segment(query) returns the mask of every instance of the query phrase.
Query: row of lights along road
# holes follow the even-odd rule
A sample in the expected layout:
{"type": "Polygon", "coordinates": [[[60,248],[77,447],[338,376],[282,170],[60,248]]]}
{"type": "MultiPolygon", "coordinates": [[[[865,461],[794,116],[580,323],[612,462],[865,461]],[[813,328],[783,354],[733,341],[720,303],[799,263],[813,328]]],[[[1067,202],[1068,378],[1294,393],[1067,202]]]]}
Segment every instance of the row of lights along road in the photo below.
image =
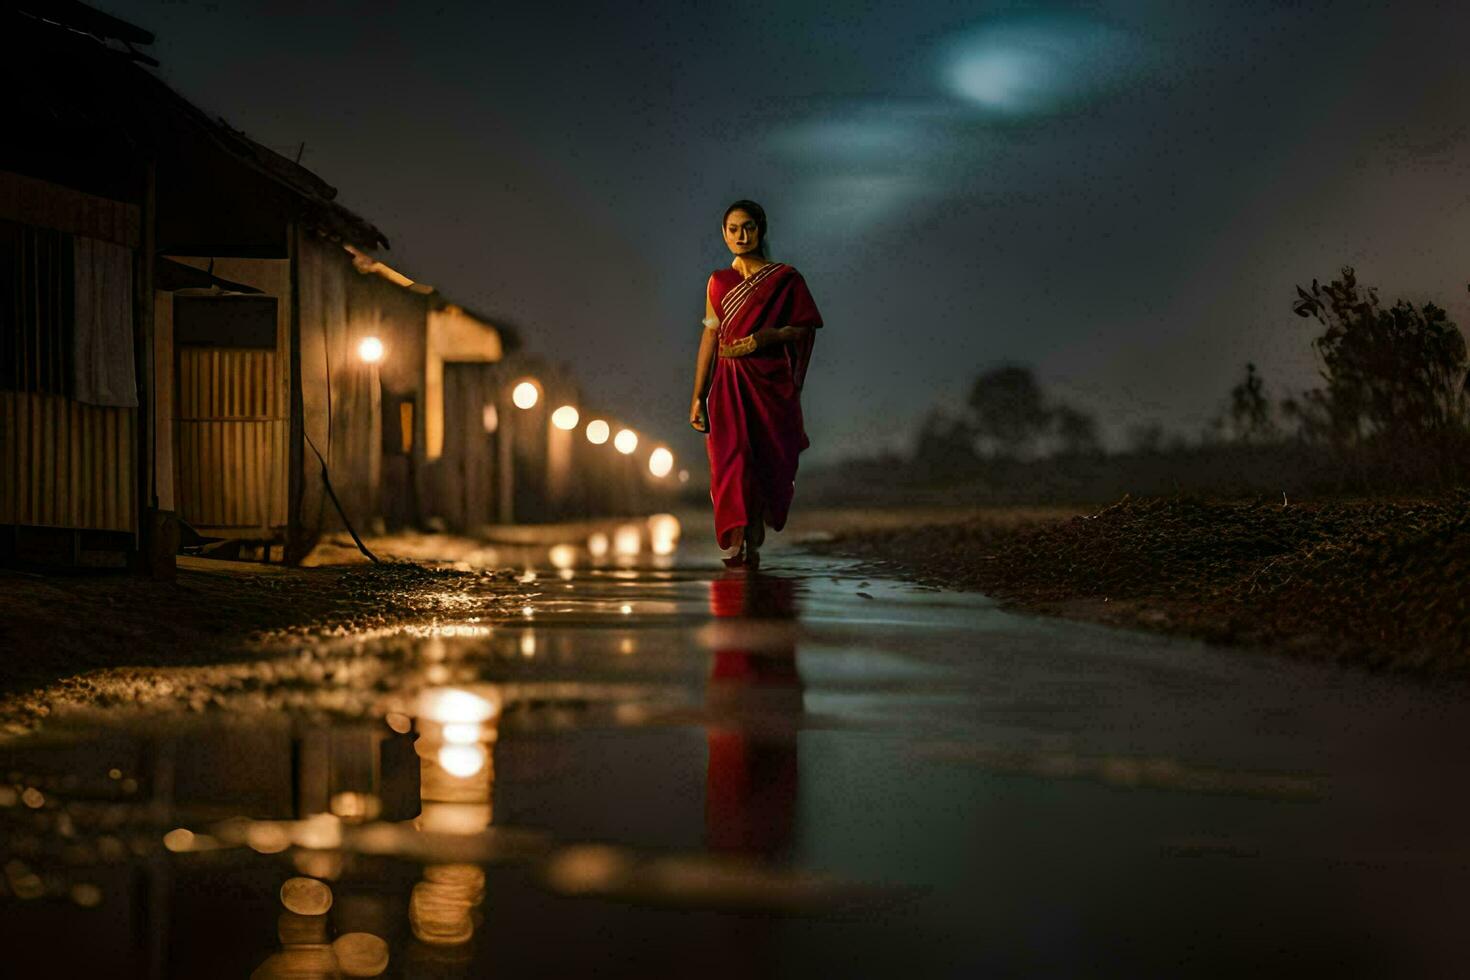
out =
{"type": "MultiPolygon", "coordinates": [[[[512,389],[512,403],[519,408],[527,411],[536,405],[540,396],[539,386],[531,380],[522,380],[512,389]]],[[[674,462],[673,454],[665,447],[658,447],[649,455],[649,471],[657,478],[664,478],[672,471],[674,462]]],[[[379,338],[368,336],[358,344],[358,357],[367,364],[375,365],[383,359],[385,351],[384,346],[379,338]]],[[[581,416],[575,406],[563,405],[552,414],[551,422],[559,429],[569,431],[577,427],[581,416]]],[[[601,445],[607,442],[612,432],[608,423],[601,419],[594,419],[587,423],[585,435],[593,445],[601,445]]],[[[636,432],[623,427],[612,437],[614,446],[621,454],[628,455],[635,451],[639,441],[636,432]]]]}

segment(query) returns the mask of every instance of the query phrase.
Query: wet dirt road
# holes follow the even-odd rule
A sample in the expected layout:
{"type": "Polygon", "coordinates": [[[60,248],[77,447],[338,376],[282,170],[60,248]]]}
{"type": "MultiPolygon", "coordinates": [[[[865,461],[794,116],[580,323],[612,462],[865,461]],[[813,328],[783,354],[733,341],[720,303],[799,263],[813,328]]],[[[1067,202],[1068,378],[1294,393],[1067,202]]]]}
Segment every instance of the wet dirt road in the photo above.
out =
{"type": "Polygon", "coordinates": [[[1241,973],[1460,976],[1467,873],[1463,697],[1403,682],[1306,666],[1160,637],[1006,614],[984,599],[851,575],[842,564],[774,548],[759,576],[717,571],[713,552],[687,543],[673,555],[592,562],[582,546],[542,560],[517,614],[483,617],[471,592],[439,623],[309,644],[289,663],[242,665],[207,704],[188,692],[221,676],[171,671],[148,707],[126,704],[55,718],[37,734],[0,745],[0,947],[5,975],[138,977],[519,976],[1235,976],[1241,973]]]}

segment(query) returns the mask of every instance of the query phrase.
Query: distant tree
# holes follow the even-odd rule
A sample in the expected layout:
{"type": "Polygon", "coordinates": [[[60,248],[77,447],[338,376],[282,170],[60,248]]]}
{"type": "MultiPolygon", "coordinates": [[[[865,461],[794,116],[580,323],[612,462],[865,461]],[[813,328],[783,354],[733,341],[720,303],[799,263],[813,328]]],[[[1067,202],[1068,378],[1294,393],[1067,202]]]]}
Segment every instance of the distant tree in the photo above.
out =
{"type": "Polygon", "coordinates": [[[1283,409],[1307,433],[1323,433],[1338,444],[1351,446],[1380,437],[1390,442],[1464,432],[1470,427],[1470,385],[1465,338],[1442,309],[1429,302],[1418,307],[1401,300],[1385,310],[1374,288],[1359,286],[1353,268],[1345,267],[1340,278],[1323,287],[1314,279],[1310,291],[1298,287],[1293,309],[1299,316],[1316,318],[1326,330],[1313,341],[1325,386],[1284,404],[1283,409]]]}
{"type": "Polygon", "coordinates": [[[1257,444],[1274,442],[1280,437],[1280,431],[1275,418],[1272,404],[1266,396],[1263,382],[1253,363],[1246,363],[1246,377],[1231,389],[1228,411],[1230,431],[1235,442],[1257,444]]]}
{"type": "Polygon", "coordinates": [[[1001,455],[1013,457],[1021,455],[1046,431],[1051,415],[1033,371],[1028,367],[1017,365],[1004,365],[986,371],[974,379],[968,398],[968,405],[972,413],[975,435],[1001,455]]]}
{"type": "Polygon", "coordinates": [[[1102,447],[1096,417],[1065,404],[1057,404],[1051,410],[1051,424],[1060,452],[1066,455],[1086,455],[1098,453],[1102,447]]]}
{"type": "Polygon", "coordinates": [[[974,429],[969,421],[940,409],[933,409],[926,415],[917,434],[915,444],[914,461],[924,471],[934,475],[950,475],[972,468],[977,459],[974,449],[974,429]]]}
{"type": "Polygon", "coordinates": [[[1158,453],[1164,444],[1165,434],[1162,424],[1156,421],[1151,421],[1147,423],[1135,424],[1128,428],[1126,436],[1128,446],[1132,452],[1142,454],[1158,453]]]}

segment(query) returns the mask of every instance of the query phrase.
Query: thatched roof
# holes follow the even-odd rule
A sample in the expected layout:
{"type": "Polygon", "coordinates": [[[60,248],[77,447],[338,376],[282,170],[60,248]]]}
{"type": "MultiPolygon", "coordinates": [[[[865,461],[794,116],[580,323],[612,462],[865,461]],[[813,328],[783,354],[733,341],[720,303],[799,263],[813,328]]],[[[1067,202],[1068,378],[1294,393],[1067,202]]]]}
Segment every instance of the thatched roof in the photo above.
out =
{"type": "MultiPolygon", "coordinates": [[[[388,238],[373,224],[335,201],[337,190],[312,171],[264,146],[187,100],[139,62],[157,64],[133,46],[152,44],[153,34],[72,0],[21,0],[0,7],[0,78],[6,79],[16,113],[51,131],[79,139],[92,135],[145,159],[175,150],[181,136],[197,138],[280,191],[279,199],[304,220],[328,236],[367,250],[388,246],[388,238]]],[[[74,152],[74,147],[56,145],[57,156],[74,152]]],[[[46,150],[30,149],[32,160],[46,150]]]]}

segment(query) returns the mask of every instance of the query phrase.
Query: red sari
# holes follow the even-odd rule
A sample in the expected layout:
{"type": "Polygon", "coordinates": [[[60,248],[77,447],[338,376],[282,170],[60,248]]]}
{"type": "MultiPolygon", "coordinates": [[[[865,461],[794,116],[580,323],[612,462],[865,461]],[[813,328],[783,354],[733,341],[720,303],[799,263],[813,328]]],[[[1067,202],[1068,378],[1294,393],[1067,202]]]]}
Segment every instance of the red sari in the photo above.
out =
{"type": "MultiPolygon", "coordinates": [[[[709,429],[707,445],[711,469],[711,490],[717,539],[721,548],[731,548],[733,532],[761,514],[766,525],[779,532],[785,525],[793,495],[799,453],[809,447],[799,398],[815,337],[810,330],[798,341],[769,345],[742,356],[717,356],[707,402],[709,429]]],[[[709,284],[709,297],[719,324],[719,343],[724,348],[766,327],[797,326],[819,328],[823,321],[803,278],[792,266],[772,262],[745,279],[734,268],[715,270],[709,284]]]]}

